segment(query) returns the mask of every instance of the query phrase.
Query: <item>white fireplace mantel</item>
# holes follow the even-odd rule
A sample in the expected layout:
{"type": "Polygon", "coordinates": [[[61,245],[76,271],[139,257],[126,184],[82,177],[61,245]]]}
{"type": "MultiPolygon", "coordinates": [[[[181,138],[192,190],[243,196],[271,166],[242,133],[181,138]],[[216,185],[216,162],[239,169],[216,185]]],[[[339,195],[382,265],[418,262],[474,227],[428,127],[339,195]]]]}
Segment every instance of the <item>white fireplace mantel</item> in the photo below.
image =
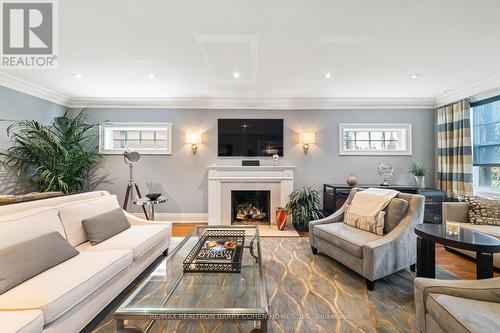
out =
{"type": "Polygon", "coordinates": [[[296,166],[225,166],[207,166],[208,172],[208,221],[209,225],[231,225],[230,199],[232,190],[269,190],[271,193],[271,208],[270,212],[271,219],[271,223],[275,223],[274,211],[279,206],[284,207],[290,194],[293,190],[293,171],[296,166]]]}

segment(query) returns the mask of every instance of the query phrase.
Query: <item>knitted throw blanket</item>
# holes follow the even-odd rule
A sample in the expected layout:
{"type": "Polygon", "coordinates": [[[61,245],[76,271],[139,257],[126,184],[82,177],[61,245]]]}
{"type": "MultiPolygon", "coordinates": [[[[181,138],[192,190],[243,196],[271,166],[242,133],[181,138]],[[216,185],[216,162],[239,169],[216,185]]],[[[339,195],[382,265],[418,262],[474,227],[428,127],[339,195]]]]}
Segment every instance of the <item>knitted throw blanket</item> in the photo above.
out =
{"type": "Polygon", "coordinates": [[[363,191],[360,191],[355,194],[352,202],[347,206],[344,223],[353,227],[380,235],[383,235],[384,223],[384,218],[385,212],[382,211],[390,202],[392,198],[396,197],[399,193],[398,191],[387,189],[370,188],[363,191]]]}

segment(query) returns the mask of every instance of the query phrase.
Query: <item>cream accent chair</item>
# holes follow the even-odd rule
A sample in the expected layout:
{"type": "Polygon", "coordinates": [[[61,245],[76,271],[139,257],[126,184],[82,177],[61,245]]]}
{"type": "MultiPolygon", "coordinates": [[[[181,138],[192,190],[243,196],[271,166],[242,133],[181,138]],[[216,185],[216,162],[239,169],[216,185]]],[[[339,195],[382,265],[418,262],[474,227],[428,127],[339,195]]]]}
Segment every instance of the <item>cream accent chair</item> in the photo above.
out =
{"type": "Polygon", "coordinates": [[[90,245],[82,226],[82,220],[120,207],[116,197],[104,191],[98,191],[10,205],[0,207],[0,249],[52,232],[57,231],[73,246],[80,252],[78,255],[31,278],[0,295],[0,332],[5,333],[21,332],[26,333],[66,333],[79,332],[103,309],[150,265],[167,252],[171,239],[171,224],[167,222],[147,221],[124,212],[132,227],[94,246],[90,245]]]}
{"type": "Polygon", "coordinates": [[[438,280],[423,278],[415,278],[415,286],[416,324],[418,332],[427,333],[442,333],[446,332],[453,333],[487,333],[500,332],[500,278],[480,280],[438,280]]]}
{"type": "MultiPolygon", "coordinates": [[[[483,233],[500,239],[500,226],[490,225],[471,224],[469,220],[468,212],[469,212],[467,204],[464,202],[444,202],[442,206],[442,222],[445,227],[447,221],[452,221],[460,223],[460,227],[466,229],[483,233]]],[[[476,253],[471,251],[464,250],[452,248],[455,251],[457,251],[467,255],[468,257],[476,258],[476,253]]],[[[494,266],[500,269],[500,253],[495,253],[493,256],[494,266]]]]}
{"type": "Polygon", "coordinates": [[[416,262],[416,236],[414,232],[414,225],[423,222],[425,197],[400,192],[397,198],[405,200],[408,204],[406,212],[391,231],[383,235],[379,235],[355,228],[343,223],[345,208],[352,200],[356,192],[363,189],[353,188],[350,193],[344,205],[335,213],[323,219],[311,221],[309,225],[310,235],[310,243],[313,254],[322,252],[355,271],[364,277],[369,290],[373,290],[375,281],[409,266],[413,269],[416,262]]]}

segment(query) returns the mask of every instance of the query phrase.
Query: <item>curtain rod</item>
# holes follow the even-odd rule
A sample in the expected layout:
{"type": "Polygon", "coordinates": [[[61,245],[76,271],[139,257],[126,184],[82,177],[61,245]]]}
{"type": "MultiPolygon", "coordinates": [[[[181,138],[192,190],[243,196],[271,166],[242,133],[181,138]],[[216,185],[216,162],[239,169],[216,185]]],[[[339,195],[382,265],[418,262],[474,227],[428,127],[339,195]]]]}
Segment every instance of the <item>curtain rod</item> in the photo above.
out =
{"type": "Polygon", "coordinates": [[[453,102],[448,103],[438,107],[438,109],[441,108],[453,105],[462,101],[468,101],[470,104],[471,100],[471,97],[466,97],[468,98],[464,98],[453,102]]]}

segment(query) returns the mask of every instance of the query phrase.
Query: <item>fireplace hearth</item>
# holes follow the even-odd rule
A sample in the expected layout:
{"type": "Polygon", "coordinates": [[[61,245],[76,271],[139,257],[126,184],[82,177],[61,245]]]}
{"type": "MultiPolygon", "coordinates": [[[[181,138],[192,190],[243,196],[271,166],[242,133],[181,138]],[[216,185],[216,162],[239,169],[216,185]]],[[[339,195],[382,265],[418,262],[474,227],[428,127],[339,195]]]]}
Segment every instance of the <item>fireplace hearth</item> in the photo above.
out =
{"type": "Polygon", "coordinates": [[[232,224],[270,224],[271,219],[270,214],[270,198],[271,192],[264,190],[231,190],[231,220],[232,224]]]}

